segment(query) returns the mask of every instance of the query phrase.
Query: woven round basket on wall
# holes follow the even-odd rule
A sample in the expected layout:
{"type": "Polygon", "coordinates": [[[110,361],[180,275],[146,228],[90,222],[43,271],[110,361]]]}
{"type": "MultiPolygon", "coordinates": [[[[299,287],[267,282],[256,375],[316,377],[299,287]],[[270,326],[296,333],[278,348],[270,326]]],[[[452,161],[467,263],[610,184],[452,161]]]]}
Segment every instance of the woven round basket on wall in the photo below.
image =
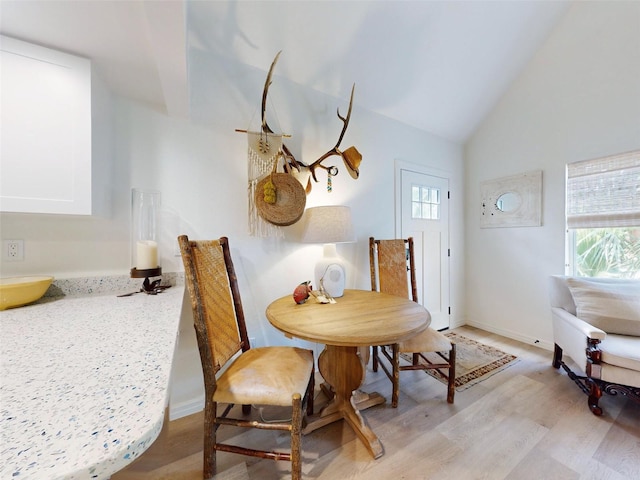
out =
{"type": "Polygon", "coordinates": [[[304,212],[306,203],[306,193],[301,183],[288,173],[271,173],[257,183],[255,191],[255,202],[258,212],[262,218],[268,222],[278,226],[287,226],[296,223],[302,216],[304,212]],[[270,177],[276,189],[276,202],[272,204],[265,202],[264,197],[264,186],[270,177]]]}

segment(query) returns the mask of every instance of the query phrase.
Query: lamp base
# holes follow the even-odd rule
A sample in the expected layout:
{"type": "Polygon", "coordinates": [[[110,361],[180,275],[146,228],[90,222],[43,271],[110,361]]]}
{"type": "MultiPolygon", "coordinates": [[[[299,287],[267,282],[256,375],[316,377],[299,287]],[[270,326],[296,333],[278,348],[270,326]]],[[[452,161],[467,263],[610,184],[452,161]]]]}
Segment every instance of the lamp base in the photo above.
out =
{"type": "Polygon", "coordinates": [[[315,273],[316,284],[318,289],[326,291],[326,293],[332,297],[337,298],[344,296],[345,282],[345,270],[338,258],[334,257],[335,258],[323,258],[316,264],[315,273]]]}

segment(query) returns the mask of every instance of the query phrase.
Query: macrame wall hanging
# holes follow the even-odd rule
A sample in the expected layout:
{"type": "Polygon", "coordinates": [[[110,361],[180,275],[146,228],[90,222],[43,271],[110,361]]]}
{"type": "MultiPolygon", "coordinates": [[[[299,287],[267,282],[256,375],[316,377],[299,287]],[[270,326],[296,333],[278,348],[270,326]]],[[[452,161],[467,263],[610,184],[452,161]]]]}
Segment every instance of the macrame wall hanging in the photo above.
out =
{"type": "Polygon", "coordinates": [[[327,192],[333,191],[332,177],[338,175],[338,168],[334,166],[326,166],[321,163],[333,155],[341,156],[350,176],[356,180],[359,176],[359,168],[362,157],[354,145],[341,152],[339,147],[348,127],[352,109],[355,84],[352,88],[348,112],[345,117],[341,116],[338,108],[337,116],[343,123],[343,127],[335,146],[312,163],[308,164],[298,161],[283,142],[284,134],[274,132],[266,122],[266,103],[268,90],[275,65],[281,52],[278,52],[270,67],[264,86],[262,98],[262,124],[259,132],[236,129],[237,132],[247,133],[248,145],[248,218],[249,234],[253,236],[282,238],[284,234],[281,227],[293,224],[301,218],[306,201],[306,195],[311,192],[311,178],[317,183],[316,170],[319,167],[327,172],[327,192]],[[280,167],[284,172],[277,172],[280,167]]]}
{"type": "Polygon", "coordinates": [[[282,135],[275,134],[267,132],[247,132],[248,144],[248,225],[250,236],[267,237],[272,236],[280,238],[284,236],[280,227],[269,222],[259,215],[255,200],[257,183],[273,170],[274,166],[281,155],[282,139],[282,135]]]}

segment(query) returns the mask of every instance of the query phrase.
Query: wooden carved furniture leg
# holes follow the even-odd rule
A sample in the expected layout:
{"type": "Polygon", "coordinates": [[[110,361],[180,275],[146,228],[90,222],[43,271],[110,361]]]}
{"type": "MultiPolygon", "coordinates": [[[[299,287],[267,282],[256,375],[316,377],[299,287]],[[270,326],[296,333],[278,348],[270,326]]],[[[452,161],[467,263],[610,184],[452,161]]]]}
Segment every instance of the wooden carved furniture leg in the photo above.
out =
{"type": "MultiPolygon", "coordinates": [[[[593,414],[598,416],[602,415],[603,411],[599,404],[599,400],[602,396],[603,392],[601,386],[593,379],[587,376],[578,376],[562,361],[563,349],[556,344],[555,343],[552,364],[553,368],[558,368],[562,367],[568,375],[571,380],[588,396],[587,402],[589,408],[593,414]]],[[[591,370],[591,364],[589,364],[589,370],[591,370]]]]}
{"type": "Polygon", "coordinates": [[[586,384],[589,389],[588,396],[588,405],[590,409],[595,415],[599,416],[603,413],[602,409],[598,404],[603,392],[598,380],[595,379],[601,379],[601,369],[602,353],[599,347],[600,340],[588,338],[587,341],[587,347],[586,351],[587,359],[586,371],[587,375],[586,384]]]}
{"type": "Polygon", "coordinates": [[[372,370],[375,372],[379,371],[378,370],[378,346],[372,346],[372,370]]]}
{"type": "Polygon", "coordinates": [[[378,458],[384,454],[382,445],[377,437],[366,423],[359,410],[355,393],[361,385],[365,377],[365,369],[362,358],[358,353],[358,347],[350,347],[326,345],[318,360],[319,371],[330,386],[334,394],[332,399],[322,410],[318,420],[308,423],[303,432],[307,433],[342,418],[352,427],[357,435],[374,457],[378,458]]]}
{"type": "Polygon", "coordinates": [[[216,436],[217,426],[215,421],[217,405],[213,400],[211,395],[207,395],[205,408],[204,435],[204,455],[203,478],[208,479],[213,477],[216,471],[216,457],[214,447],[217,441],[216,436]]]}
{"type": "Polygon", "coordinates": [[[594,379],[587,378],[586,382],[590,389],[588,396],[588,405],[592,413],[598,416],[602,415],[603,412],[601,407],[598,406],[599,400],[602,396],[602,390],[596,381],[592,380],[594,379]]]}
{"type": "Polygon", "coordinates": [[[291,437],[290,455],[292,480],[301,480],[302,476],[301,474],[302,466],[301,458],[302,452],[301,440],[302,422],[302,402],[300,394],[295,394],[292,400],[291,437]]]}
{"type": "Polygon", "coordinates": [[[455,384],[456,368],[455,369],[456,361],[456,344],[452,343],[452,347],[449,354],[449,363],[450,367],[448,373],[448,380],[447,403],[454,403],[455,388],[455,384]]]}
{"type": "MultiPolygon", "coordinates": [[[[398,344],[392,344],[392,349],[392,407],[397,409],[399,397],[399,376],[400,372],[399,367],[399,348],[398,344]]],[[[418,364],[418,356],[414,353],[414,364],[418,364]]]]}
{"type": "Polygon", "coordinates": [[[554,368],[559,369],[561,365],[562,355],[563,357],[563,351],[561,347],[560,347],[556,344],[554,344],[554,352],[553,356],[552,365],[554,368]]]}

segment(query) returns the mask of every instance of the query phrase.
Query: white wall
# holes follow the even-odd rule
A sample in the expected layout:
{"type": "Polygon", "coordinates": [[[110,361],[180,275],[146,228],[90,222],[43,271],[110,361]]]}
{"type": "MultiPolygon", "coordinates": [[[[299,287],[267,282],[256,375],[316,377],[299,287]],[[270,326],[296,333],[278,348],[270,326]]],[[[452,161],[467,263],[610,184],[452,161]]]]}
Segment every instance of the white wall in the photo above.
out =
{"type": "MultiPolygon", "coordinates": [[[[348,287],[368,288],[367,237],[394,237],[394,159],[451,171],[452,204],[451,213],[451,301],[456,325],[462,321],[527,341],[551,345],[546,276],[564,271],[564,166],[567,162],[640,148],[640,4],[636,2],[577,2],[502,101],[466,146],[464,180],[461,146],[359,109],[357,87],[355,106],[343,147],[355,144],[363,155],[360,180],[352,180],[342,165],[331,194],[326,193],[323,173],[307,199],[307,206],[344,203],[352,207],[358,243],[338,246],[339,253],[349,262],[348,287]],[[543,227],[479,229],[479,182],[535,169],[543,169],[543,227]],[[466,253],[464,264],[456,251],[466,253]]],[[[233,130],[247,127],[256,114],[265,73],[248,70],[209,53],[195,51],[191,56],[190,80],[194,83],[221,82],[214,97],[199,96],[200,89],[192,92],[192,121],[173,118],[117,96],[112,101],[112,137],[106,145],[111,152],[111,216],[106,218],[8,214],[0,214],[1,237],[25,240],[25,261],[0,264],[1,276],[47,274],[62,278],[82,276],[125,274],[129,271],[129,209],[131,187],[152,188],[162,191],[164,229],[162,259],[163,271],[182,271],[181,261],[175,254],[175,237],[182,232],[196,238],[229,237],[252,338],[260,345],[288,342],[265,320],[264,309],[273,298],[290,293],[298,282],[311,278],[315,259],[321,255],[321,247],[297,243],[298,226],[287,227],[285,240],[252,238],[247,235],[246,216],[246,138],[233,130]]],[[[294,135],[288,142],[299,159],[310,162],[334,145],[341,126],[334,113],[337,106],[345,113],[350,83],[346,81],[342,99],[329,98],[275,77],[270,96],[283,130],[294,135]]],[[[201,374],[188,308],[184,310],[174,381],[172,411],[187,412],[202,395],[201,374]]]]}
{"type": "Polygon", "coordinates": [[[566,163],[640,148],[640,2],[576,2],[497,107],[465,147],[465,184],[467,193],[465,215],[466,277],[466,323],[532,343],[539,340],[542,345],[551,348],[552,342],[547,286],[548,275],[564,273],[564,179],[566,163]],[[538,169],[543,171],[542,227],[480,229],[479,225],[481,181],[538,169]]]}
{"type": "MultiPolygon", "coordinates": [[[[127,275],[130,268],[129,235],[130,191],[132,187],[157,189],[162,192],[163,220],[161,251],[163,272],[182,271],[181,259],[176,255],[176,236],[185,233],[194,238],[229,237],[250,333],[256,346],[291,343],[271,326],[264,316],[265,307],[275,298],[291,293],[299,282],[312,279],[315,261],[322,253],[322,246],[299,244],[299,224],[285,228],[285,239],[250,237],[247,232],[247,182],[246,135],[234,132],[235,128],[246,128],[259,101],[264,76],[257,74],[255,98],[236,98],[236,112],[248,112],[241,121],[226,113],[227,106],[221,98],[195,99],[194,120],[172,118],[139,104],[116,96],[113,101],[112,178],[112,215],[108,218],[1,214],[2,238],[20,238],[25,240],[25,262],[2,263],[2,276],[33,274],[51,274],[59,278],[105,275],[127,275]]],[[[394,204],[394,160],[398,159],[450,171],[452,189],[462,190],[462,147],[453,143],[359,109],[356,102],[342,148],[355,144],[363,156],[359,180],[352,180],[338,156],[327,163],[336,164],[341,172],[333,180],[333,193],[326,193],[326,176],[322,170],[307,200],[307,207],[326,204],[346,204],[352,208],[358,243],[338,245],[338,251],[348,263],[347,288],[369,288],[368,236],[393,237],[395,233],[394,204]]],[[[338,105],[344,115],[347,105],[346,99],[334,99],[278,80],[274,85],[274,100],[283,130],[295,136],[290,139],[293,151],[304,161],[312,161],[334,145],[342,125],[334,113],[338,105]]],[[[181,324],[180,346],[176,356],[172,395],[172,416],[188,413],[198,406],[203,392],[200,366],[189,309],[185,307],[181,324]]],[[[462,252],[462,211],[459,207],[451,214],[452,240],[462,252]]],[[[458,278],[453,280],[454,311],[462,311],[461,258],[452,269],[458,278]]],[[[222,69],[218,63],[207,61],[192,71],[196,84],[213,74],[212,69],[222,69]]]]}

